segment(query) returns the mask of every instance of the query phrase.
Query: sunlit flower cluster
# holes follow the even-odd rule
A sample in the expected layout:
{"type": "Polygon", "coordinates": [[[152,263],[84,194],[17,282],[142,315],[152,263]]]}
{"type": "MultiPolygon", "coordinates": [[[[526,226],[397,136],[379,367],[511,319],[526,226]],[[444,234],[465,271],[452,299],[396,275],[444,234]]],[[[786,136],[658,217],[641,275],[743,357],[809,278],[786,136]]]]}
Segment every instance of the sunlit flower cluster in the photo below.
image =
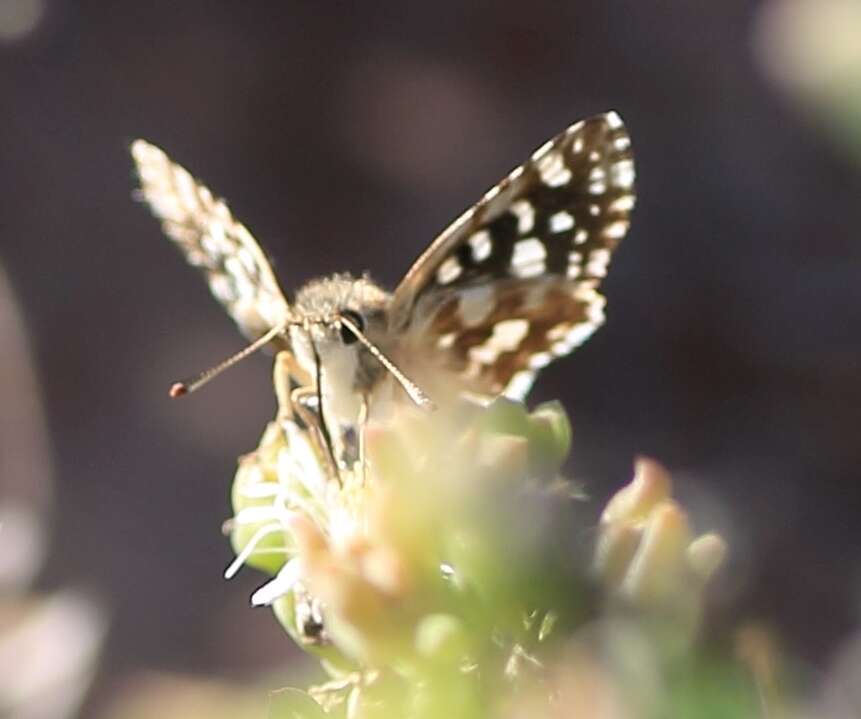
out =
{"type": "MultiPolygon", "coordinates": [[[[602,516],[596,538],[581,491],[559,477],[571,443],[571,429],[564,411],[554,402],[529,412],[521,403],[500,399],[486,406],[463,401],[430,414],[407,407],[393,419],[367,425],[360,462],[336,468],[324,452],[322,441],[283,404],[276,419],[268,426],[257,450],[241,459],[233,489],[234,517],[229,524],[237,557],[226,573],[232,577],[245,563],[273,575],[251,598],[254,605],[269,605],[294,641],[320,658],[330,680],[310,689],[288,716],[345,716],[349,718],[402,716],[458,718],[533,716],[540,705],[553,717],[575,698],[589,707],[639,707],[664,658],[635,617],[673,616],[687,640],[699,612],[703,584],[722,561],[725,543],[715,535],[694,536],[681,508],[670,498],[670,478],[658,464],[641,459],[634,480],[610,501],[602,516]],[[604,656],[610,645],[647,655],[649,671],[630,686],[616,658],[604,656]]],[[[619,710],[595,711],[587,716],[628,716],[619,710]]]]}

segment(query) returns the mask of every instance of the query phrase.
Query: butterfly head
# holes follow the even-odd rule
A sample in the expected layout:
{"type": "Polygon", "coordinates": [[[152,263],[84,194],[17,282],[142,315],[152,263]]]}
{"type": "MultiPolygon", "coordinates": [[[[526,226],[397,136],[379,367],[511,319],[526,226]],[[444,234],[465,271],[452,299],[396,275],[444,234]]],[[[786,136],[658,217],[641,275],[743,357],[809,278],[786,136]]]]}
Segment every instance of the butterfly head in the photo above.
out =
{"type": "Polygon", "coordinates": [[[387,319],[386,312],[390,299],[389,295],[366,277],[355,278],[347,274],[337,274],[332,276],[310,281],[297,294],[294,308],[301,325],[320,352],[326,353],[332,350],[357,344],[357,336],[350,330],[349,325],[370,337],[378,338],[385,331],[387,319]],[[348,324],[342,323],[342,318],[346,319],[348,324]]]}
{"type": "Polygon", "coordinates": [[[356,279],[344,273],[308,283],[297,295],[295,307],[299,319],[289,327],[293,353],[307,374],[315,379],[314,383],[333,404],[334,413],[353,425],[361,398],[368,395],[387,377],[392,377],[416,405],[430,410],[435,406],[416,384],[403,374],[387,354],[395,347],[389,324],[389,311],[391,296],[365,277],[356,279]]]}
{"type": "Polygon", "coordinates": [[[346,274],[338,274],[307,283],[297,294],[294,308],[299,320],[290,330],[292,347],[298,361],[311,377],[322,372],[324,389],[328,383],[333,393],[339,390],[353,396],[356,390],[370,389],[386,370],[369,353],[366,344],[361,341],[360,336],[377,346],[384,343],[389,295],[366,277],[356,278],[346,274]]]}

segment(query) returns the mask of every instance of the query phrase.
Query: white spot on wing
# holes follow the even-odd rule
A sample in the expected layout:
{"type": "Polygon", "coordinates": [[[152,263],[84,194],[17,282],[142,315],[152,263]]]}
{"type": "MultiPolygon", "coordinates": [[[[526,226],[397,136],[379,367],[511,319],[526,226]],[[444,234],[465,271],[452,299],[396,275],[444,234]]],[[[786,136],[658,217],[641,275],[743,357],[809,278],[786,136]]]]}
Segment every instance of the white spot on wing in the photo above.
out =
{"type": "Polygon", "coordinates": [[[518,400],[523,400],[533,385],[535,378],[535,371],[523,370],[514,374],[510,380],[505,390],[504,394],[509,397],[518,400]]]}
{"type": "Polygon", "coordinates": [[[237,294],[234,286],[227,276],[220,274],[215,274],[210,277],[209,283],[210,289],[214,297],[223,304],[228,304],[237,300],[237,294]]]}
{"type": "Polygon", "coordinates": [[[625,212],[633,209],[635,204],[635,199],[633,195],[623,195],[612,202],[610,206],[610,210],[613,211],[625,212]]]}
{"type": "Polygon", "coordinates": [[[518,221],[518,233],[524,235],[532,231],[534,224],[535,210],[531,203],[526,200],[519,200],[511,205],[510,210],[516,217],[518,221]]]}
{"type": "Polygon", "coordinates": [[[453,332],[450,332],[443,335],[439,336],[437,343],[437,349],[447,349],[453,346],[455,341],[457,337],[457,333],[453,332]]]}
{"type": "Polygon", "coordinates": [[[546,257],[546,250],[544,244],[538,239],[533,237],[522,240],[515,243],[512,259],[512,264],[517,265],[542,260],[546,257]]]}
{"type": "Polygon", "coordinates": [[[517,349],[522,341],[527,336],[529,329],[529,322],[524,319],[512,319],[499,322],[494,326],[492,333],[483,344],[470,348],[468,353],[471,361],[486,365],[491,365],[495,363],[501,353],[513,351],[517,349]]]}
{"type": "Polygon", "coordinates": [[[490,235],[487,230],[480,230],[468,238],[468,243],[471,247],[473,259],[477,262],[482,262],[489,257],[492,251],[492,243],[490,235]]]}
{"type": "Polygon", "coordinates": [[[196,184],[189,173],[183,168],[177,168],[175,174],[175,184],[184,206],[191,208],[197,208],[198,201],[196,194],[196,184]]]}
{"type": "Polygon", "coordinates": [[[553,355],[548,352],[540,352],[531,356],[529,360],[529,368],[535,370],[540,369],[548,365],[553,360],[553,355]]]}
{"type": "Polygon", "coordinates": [[[512,272],[515,276],[523,278],[537,276],[544,272],[545,267],[546,249],[543,243],[536,238],[529,238],[515,242],[511,263],[512,272]]]}
{"type": "Polygon", "coordinates": [[[572,176],[570,169],[566,166],[561,153],[557,151],[548,154],[540,158],[537,165],[541,181],[545,184],[551,187],[558,187],[566,184],[571,180],[572,176]]]}
{"type": "Polygon", "coordinates": [[[582,261],[583,257],[581,252],[573,251],[569,253],[568,261],[569,261],[566,275],[570,279],[575,279],[579,277],[582,271],[582,261]]]}
{"type": "Polygon", "coordinates": [[[498,322],[494,327],[493,333],[490,339],[502,351],[512,351],[516,349],[529,332],[529,322],[524,319],[511,319],[498,322]]]}
{"type": "Polygon", "coordinates": [[[560,211],[549,217],[549,227],[551,232],[554,233],[564,232],[573,228],[575,223],[573,215],[566,211],[560,211]]]}
{"type": "Polygon", "coordinates": [[[549,140],[540,147],[532,154],[531,158],[533,161],[537,161],[546,153],[552,148],[553,144],[553,140],[549,140]]]}
{"type": "Polygon", "coordinates": [[[485,365],[489,366],[495,363],[500,353],[499,349],[490,344],[488,339],[488,343],[470,348],[468,354],[470,360],[481,365],[485,365]]]}
{"type": "Polygon", "coordinates": [[[626,233],[628,229],[629,223],[621,220],[612,223],[605,228],[603,233],[607,238],[614,239],[621,239],[626,233]]]}
{"type": "Polygon", "coordinates": [[[550,349],[553,354],[558,357],[563,356],[571,352],[574,347],[570,344],[564,341],[557,341],[551,345],[550,349]]]}
{"type": "Polygon", "coordinates": [[[237,277],[244,274],[244,269],[240,260],[234,255],[226,258],[224,261],[224,266],[227,273],[234,277],[237,277]]]}
{"type": "Polygon", "coordinates": [[[252,253],[245,247],[240,247],[237,252],[240,261],[245,268],[249,276],[253,276],[257,274],[257,268],[252,253]]]}
{"type": "Polygon", "coordinates": [[[244,270],[242,263],[235,255],[227,258],[224,262],[225,271],[231,277],[239,296],[253,296],[256,288],[244,270]]]}
{"type": "Polygon", "coordinates": [[[604,309],[606,302],[605,298],[597,293],[592,287],[588,286],[588,280],[584,280],[578,290],[575,296],[586,305],[587,316],[590,323],[596,327],[602,324],[604,320],[604,309]]]}
{"type": "Polygon", "coordinates": [[[607,188],[606,179],[606,173],[602,166],[594,166],[589,174],[589,193],[595,195],[601,195],[605,193],[607,188]]]}
{"type": "Polygon", "coordinates": [[[618,161],[611,166],[611,181],[614,186],[629,190],[634,184],[635,176],[633,161],[628,159],[618,161]]]}
{"type": "Polygon", "coordinates": [[[436,274],[438,284],[445,285],[449,284],[459,277],[462,272],[462,266],[456,257],[448,257],[439,267],[436,274]]]}
{"type": "Polygon", "coordinates": [[[572,349],[579,346],[589,338],[594,332],[596,330],[599,323],[581,323],[573,328],[566,339],[566,344],[570,345],[572,349]]]}
{"type": "Polygon", "coordinates": [[[211,233],[200,238],[200,245],[207,257],[212,258],[218,258],[220,254],[218,246],[211,233]]]}
{"type": "Polygon", "coordinates": [[[605,277],[607,272],[607,267],[610,260],[610,253],[608,249],[600,248],[592,251],[589,256],[586,268],[586,273],[594,277],[605,277]]]}
{"type": "Polygon", "coordinates": [[[568,128],[566,131],[566,135],[571,135],[580,133],[585,122],[584,120],[579,120],[568,128]]]}
{"type": "Polygon", "coordinates": [[[564,339],[571,330],[571,324],[567,322],[561,322],[547,331],[546,335],[548,340],[555,341],[564,339]]]}

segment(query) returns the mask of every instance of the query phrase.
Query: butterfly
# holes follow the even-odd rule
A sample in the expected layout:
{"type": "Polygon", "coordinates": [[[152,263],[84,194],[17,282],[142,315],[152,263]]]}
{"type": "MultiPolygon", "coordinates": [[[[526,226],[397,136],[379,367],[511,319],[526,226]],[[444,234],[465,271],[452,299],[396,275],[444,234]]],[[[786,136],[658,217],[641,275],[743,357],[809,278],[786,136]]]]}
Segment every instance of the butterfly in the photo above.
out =
{"type": "Polygon", "coordinates": [[[433,400],[457,390],[488,398],[502,394],[523,399],[540,369],[579,346],[603,323],[605,299],[598,291],[615,248],[627,233],[635,200],[635,173],[630,138],[618,113],[608,112],[575,123],[543,145],[445,229],[418,258],[392,293],[384,290],[368,278],[337,274],[308,282],[288,301],[266,256],[247,228],[234,218],[226,204],[156,146],[137,139],[130,148],[140,177],[140,194],[189,263],[203,270],[212,293],[252,343],[239,357],[267,344],[290,353],[290,381],[296,385],[297,401],[314,394],[323,423],[334,436],[358,427],[370,415],[406,396],[419,406],[432,406],[433,400]]]}

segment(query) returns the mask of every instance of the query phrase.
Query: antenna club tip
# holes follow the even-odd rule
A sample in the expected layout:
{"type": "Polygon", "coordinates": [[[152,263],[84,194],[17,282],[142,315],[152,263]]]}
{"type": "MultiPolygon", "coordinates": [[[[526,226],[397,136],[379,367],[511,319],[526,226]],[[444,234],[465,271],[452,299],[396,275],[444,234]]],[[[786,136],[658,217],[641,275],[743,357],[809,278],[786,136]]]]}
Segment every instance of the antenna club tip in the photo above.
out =
{"type": "Polygon", "coordinates": [[[173,399],[175,399],[188,394],[189,390],[188,386],[182,382],[175,382],[170,388],[169,392],[169,396],[173,399]]]}

